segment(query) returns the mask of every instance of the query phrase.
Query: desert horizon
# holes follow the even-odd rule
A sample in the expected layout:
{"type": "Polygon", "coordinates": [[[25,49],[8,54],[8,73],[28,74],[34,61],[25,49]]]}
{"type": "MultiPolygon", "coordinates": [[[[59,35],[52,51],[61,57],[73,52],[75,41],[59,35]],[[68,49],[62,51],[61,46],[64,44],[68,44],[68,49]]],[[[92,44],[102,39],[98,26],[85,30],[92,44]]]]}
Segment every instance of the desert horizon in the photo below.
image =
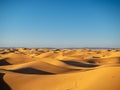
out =
{"type": "Polygon", "coordinates": [[[18,47],[12,46],[14,47],[0,47],[0,49],[13,49],[11,48],[16,49],[22,48],[27,49],[33,49],[31,48],[36,49],[98,49],[99,50],[104,49],[108,50],[108,49],[112,50],[113,49],[119,50],[120,48],[118,47],[18,47]]]}
{"type": "Polygon", "coordinates": [[[54,90],[119,90],[120,88],[119,84],[120,82],[120,50],[116,49],[95,50],[89,49],[49,49],[41,48],[37,49],[31,48],[33,49],[23,48],[13,48],[5,49],[1,48],[0,51],[0,89],[3,90],[54,90]]]}
{"type": "Polygon", "coordinates": [[[120,90],[120,0],[0,0],[0,90],[120,90]]]}

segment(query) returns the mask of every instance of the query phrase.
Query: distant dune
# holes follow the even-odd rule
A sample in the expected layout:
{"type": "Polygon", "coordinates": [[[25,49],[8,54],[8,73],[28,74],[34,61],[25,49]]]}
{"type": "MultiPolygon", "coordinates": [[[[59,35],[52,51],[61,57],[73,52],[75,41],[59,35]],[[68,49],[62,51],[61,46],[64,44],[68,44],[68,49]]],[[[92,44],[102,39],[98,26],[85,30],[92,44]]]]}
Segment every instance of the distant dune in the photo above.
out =
{"type": "Polygon", "coordinates": [[[16,48],[2,49],[1,47],[0,52],[0,90],[120,90],[120,50],[114,49],[105,50],[105,49],[98,50],[94,49],[95,50],[87,49],[47,49],[43,48],[39,49],[16,48]]]}

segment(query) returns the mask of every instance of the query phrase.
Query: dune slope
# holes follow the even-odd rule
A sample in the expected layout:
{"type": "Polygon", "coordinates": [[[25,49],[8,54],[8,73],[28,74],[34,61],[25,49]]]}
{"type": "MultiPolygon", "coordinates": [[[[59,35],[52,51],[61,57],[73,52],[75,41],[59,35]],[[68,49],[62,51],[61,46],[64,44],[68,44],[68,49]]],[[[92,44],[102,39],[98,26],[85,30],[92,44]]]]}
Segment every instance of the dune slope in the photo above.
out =
{"type": "Polygon", "coordinates": [[[120,90],[120,84],[119,86],[120,80],[120,50],[99,50],[79,49],[72,49],[74,50],[66,49],[31,49],[20,48],[16,49],[0,49],[0,90],[120,90]]]}

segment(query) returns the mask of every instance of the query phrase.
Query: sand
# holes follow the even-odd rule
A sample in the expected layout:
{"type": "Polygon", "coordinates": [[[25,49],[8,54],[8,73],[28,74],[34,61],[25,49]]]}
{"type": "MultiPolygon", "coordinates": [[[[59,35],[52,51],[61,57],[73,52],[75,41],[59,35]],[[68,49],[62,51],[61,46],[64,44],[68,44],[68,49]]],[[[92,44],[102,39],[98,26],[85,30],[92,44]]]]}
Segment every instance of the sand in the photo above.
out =
{"type": "Polygon", "coordinates": [[[120,50],[115,49],[107,50],[100,50],[80,49],[44,49],[46,48],[37,49],[18,48],[2,49],[1,47],[0,52],[0,90],[120,90],[120,50]]]}

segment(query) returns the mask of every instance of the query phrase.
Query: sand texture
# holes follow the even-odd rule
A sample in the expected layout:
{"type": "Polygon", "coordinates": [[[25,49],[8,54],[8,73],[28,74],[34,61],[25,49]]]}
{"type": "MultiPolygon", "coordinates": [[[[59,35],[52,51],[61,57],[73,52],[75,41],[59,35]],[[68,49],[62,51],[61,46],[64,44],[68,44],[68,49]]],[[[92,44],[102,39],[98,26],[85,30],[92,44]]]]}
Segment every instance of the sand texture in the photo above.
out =
{"type": "Polygon", "coordinates": [[[0,52],[0,90],[120,90],[120,50],[115,49],[107,50],[101,50],[81,49],[44,49],[46,48],[37,49],[18,48],[2,49],[1,47],[0,52]]]}

